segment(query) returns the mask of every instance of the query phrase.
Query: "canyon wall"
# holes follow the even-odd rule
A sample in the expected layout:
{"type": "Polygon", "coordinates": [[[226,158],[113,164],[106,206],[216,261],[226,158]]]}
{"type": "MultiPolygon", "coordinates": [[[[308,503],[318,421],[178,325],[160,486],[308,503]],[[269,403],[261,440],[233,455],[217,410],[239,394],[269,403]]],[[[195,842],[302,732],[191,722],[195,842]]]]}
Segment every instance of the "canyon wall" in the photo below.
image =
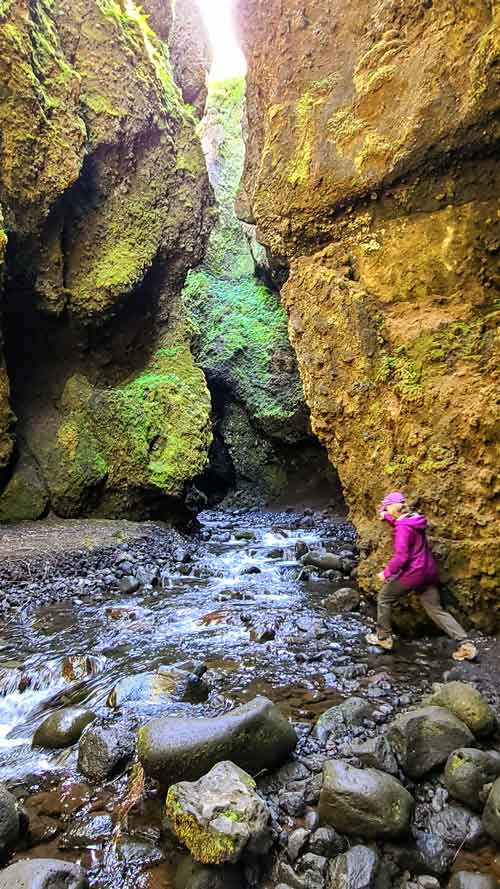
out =
{"type": "MultiPolygon", "coordinates": [[[[163,42],[133,0],[7,0],[0,5],[0,275],[2,289],[4,362],[0,365],[0,467],[4,488],[0,501],[0,519],[36,518],[51,510],[64,517],[85,514],[143,516],[181,511],[192,479],[205,468],[212,436],[210,397],[202,371],[193,362],[180,295],[187,271],[202,258],[212,222],[212,194],[196,129],[198,117],[186,103],[170,62],[168,39],[176,52],[183,21],[173,15],[169,1],[148,0],[146,6],[163,42]]],[[[198,37],[200,58],[191,99],[203,108],[205,39],[198,37]]],[[[182,2],[177,13],[187,16],[194,3],[182,2]]]]}
{"type": "Polygon", "coordinates": [[[457,609],[475,625],[491,630],[499,613],[499,362],[498,339],[500,222],[499,205],[499,6],[489,0],[405,0],[401,3],[362,0],[354,5],[334,0],[237,0],[238,24],[248,63],[246,164],[238,205],[239,217],[257,225],[257,238],[265,246],[275,280],[279,282],[314,428],[338,471],[352,517],[360,533],[363,559],[359,575],[363,587],[376,591],[374,573],[382,567],[387,549],[387,532],[377,521],[377,506],[386,490],[402,488],[428,514],[434,544],[457,609]]]}

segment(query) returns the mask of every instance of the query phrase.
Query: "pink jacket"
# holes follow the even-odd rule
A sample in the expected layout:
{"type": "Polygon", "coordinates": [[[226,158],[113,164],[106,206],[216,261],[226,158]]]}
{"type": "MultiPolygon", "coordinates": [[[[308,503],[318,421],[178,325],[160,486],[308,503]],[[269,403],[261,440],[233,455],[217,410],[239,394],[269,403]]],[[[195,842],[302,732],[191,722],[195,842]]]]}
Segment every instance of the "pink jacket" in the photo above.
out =
{"type": "Polygon", "coordinates": [[[406,589],[416,589],[440,582],[438,568],[429,546],[426,534],[427,520],[425,516],[417,513],[404,516],[397,519],[385,512],[384,517],[393,527],[394,554],[383,573],[386,579],[395,577],[406,589]]]}

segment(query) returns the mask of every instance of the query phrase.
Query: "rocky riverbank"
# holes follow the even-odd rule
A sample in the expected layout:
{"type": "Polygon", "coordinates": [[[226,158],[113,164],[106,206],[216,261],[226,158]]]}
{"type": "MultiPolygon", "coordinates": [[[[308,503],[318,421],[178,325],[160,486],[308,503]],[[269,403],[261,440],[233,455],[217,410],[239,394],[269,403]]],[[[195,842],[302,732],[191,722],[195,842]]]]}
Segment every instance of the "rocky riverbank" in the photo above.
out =
{"type": "Polygon", "coordinates": [[[3,857],[0,886],[59,887],[113,889],[172,887],[179,889],[408,889],[447,886],[453,874],[453,889],[490,889],[499,871],[497,856],[496,778],[500,775],[499,699],[497,690],[498,646],[486,638],[479,640],[481,665],[453,665],[448,640],[400,641],[393,654],[380,654],[367,648],[363,635],[372,624],[371,609],[355,586],[357,550],[352,529],[329,512],[264,514],[249,509],[206,513],[197,532],[188,537],[152,525],[112,546],[31,561],[33,589],[20,586],[13,564],[7,592],[26,601],[38,584],[41,598],[12,611],[2,625],[0,723],[13,723],[0,734],[0,841],[3,857]],[[459,875],[461,870],[482,872],[480,883],[459,875]]]}

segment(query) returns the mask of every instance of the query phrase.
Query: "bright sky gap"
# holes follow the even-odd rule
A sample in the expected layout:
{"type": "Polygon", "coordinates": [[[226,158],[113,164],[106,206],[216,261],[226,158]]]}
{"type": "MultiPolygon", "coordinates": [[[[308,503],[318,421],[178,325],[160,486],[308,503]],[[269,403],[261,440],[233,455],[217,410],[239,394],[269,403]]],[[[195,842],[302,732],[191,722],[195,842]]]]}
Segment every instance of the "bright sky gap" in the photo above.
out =
{"type": "Polygon", "coordinates": [[[220,80],[232,77],[243,76],[246,72],[246,61],[237,39],[233,17],[233,0],[197,0],[209,33],[214,55],[213,65],[209,76],[211,80],[220,80]]]}

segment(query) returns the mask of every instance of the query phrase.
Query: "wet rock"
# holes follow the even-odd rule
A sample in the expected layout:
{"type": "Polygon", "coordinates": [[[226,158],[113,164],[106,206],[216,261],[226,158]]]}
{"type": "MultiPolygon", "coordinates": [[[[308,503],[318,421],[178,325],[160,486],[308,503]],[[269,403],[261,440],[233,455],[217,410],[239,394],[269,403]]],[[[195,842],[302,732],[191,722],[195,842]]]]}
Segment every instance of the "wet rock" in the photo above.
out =
{"type": "Polygon", "coordinates": [[[117,708],[136,703],[147,704],[160,704],[175,700],[192,703],[200,703],[206,701],[209,693],[208,685],[198,676],[185,671],[172,668],[161,668],[155,673],[144,673],[125,677],[118,682],[108,697],[107,704],[113,708],[117,708]]]}
{"type": "Polygon", "coordinates": [[[32,747],[43,747],[51,749],[59,749],[68,747],[76,743],[80,738],[85,727],[96,719],[95,714],[85,708],[69,707],[52,714],[44,720],[35,732],[32,743],[32,747]]]}
{"type": "Polygon", "coordinates": [[[404,771],[412,777],[419,778],[446,761],[450,753],[458,747],[470,746],[473,742],[473,736],[468,727],[447,709],[435,706],[425,706],[399,715],[390,725],[387,733],[388,739],[404,771]]]}
{"type": "Polygon", "coordinates": [[[113,829],[113,820],[111,816],[107,814],[98,814],[84,817],[72,823],[64,835],[60,839],[58,845],[61,849],[69,848],[76,849],[83,849],[90,845],[103,844],[105,840],[111,836],[113,829]]]}
{"type": "Polygon", "coordinates": [[[402,835],[408,828],[414,804],[413,798],[403,786],[393,777],[383,772],[373,769],[359,770],[339,760],[326,761],[324,768],[324,780],[321,792],[319,809],[321,822],[332,826],[343,833],[370,838],[392,838],[402,835]]]}
{"type": "Polygon", "coordinates": [[[318,855],[324,856],[327,858],[332,858],[345,850],[346,846],[346,840],[336,832],[334,828],[329,826],[319,827],[310,837],[308,847],[310,851],[318,855]]]}
{"type": "Polygon", "coordinates": [[[130,760],[134,754],[136,745],[136,735],[121,724],[106,726],[88,726],[83,733],[79,743],[78,758],[78,768],[81,773],[92,780],[99,781],[119,772],[130,760]]]}
{"type": "Polygon", "coordinates": [[[258,566],[252,565],[251,565],[242,570],[241,574],[244,575],[251,575],[258,574],[262,573],[260,568],[258,566]]]}
{"type": "Polygon", "coordinates": [[[295,555],[297,560],[301,559],[305,555],[306,555],[309,549],[308,545],[304,541],[298,540],[295,544],[295,555]]]}
{"type": "Polygon", "coordinates": [[[447,873],[454,857],[454,853],[441,837],[433,833],[414,830],[415,844],[407,843],[399,845],[386,845],[385,850],[397,863],[400,868],[419,874],[427,874],[437,877],[441,877],[447,873]]]}
{"type": "Polygon", "coordinates": [[[336,614],[341,613],[354,611],[358,609],[360,604],[360,594],[356,590],[346,587],[338,590],[322,600],[322,605],[331,612],[336,614]]]}
{"type": "Polygon", "coordinates": [[[293,863],[295,862],[302,852],[310,835],[310,831],[304,828],[298,828],[290,833],[287,844],[287,853],[289,860],[293,863]]]}
{"type": "Polygon", "coordinates": [[[272,559],[282,559],[284,556],[284,550],[281,548],[274,548],[270,550],[269,550],[267,554],[267,558],[272,559]]]}
{"type": "Polygon", "coordinates": [[[376,850],[363,845],[358,845],[353,847],[347,852],[338,856],[335,860],[330,863],[327,889],[373,889],[375,883],[380,862],[379,856],[376,850]]]}
{"type": "Polygon", "coordinates": [[[0,889],[88,889],[88,881],[84,872],[77,864],[51,859],[33,859],[17,862],[0,872],[0,889]]]}
{"type": "Polygon", "coordinates": [[[308,551],[301,559],[303,565],[308,566],[312,566],[324,571],[332,570],[343,571],[343,559],[332,553],[323,553],[315,551],[308,551]]]}
{"type": "Polygon", "coordinates": [[[448,889],[497,889],[498,883],[495,877],[491,874],[468,871],[456,871],[453,875],[448,885],[448,889]]]}
{"type": "Polygon", "coordinates": [[[192,562],[192,558],[191,554],[187,550],[182,547],[177,547],[173,553],[173,557],[176,562],[182,564],[186,564],[192,562]]]}
{"type": "Polygon", "coordinates": [[[286,814],[292,817],[299,817],[304,814],[306,805],[305,787],[302,791],[282,791],[279,795],[279,806],[286,814]]]}
{"type": "Polygon", "coordinates": [[[0,860],[14,848],[20,832],[20,819],[15,797],[0,783],[0,860]]]}
{"type": "Polygon", "coordinates": [[[119,586],[120,592],[125,595],[133,595],[139,590],[140,586],[140,581],[135,577],[131,575],[127,575],[121,579],[119,586]]]}
{"type": "Polygon", "coordinates": [[[147,774],[158,779],[162,785],[168,786],[175,780],[197,780],[218,762],[228,759],[251,773],[255,774],[264,768],[275,769],[286,761],[297,742],[295,730],[270,700],[260,697],[221,716],[213,718],[197,717],[167,717],[150,721],[140,730],[138,746],[139,757],[147,774]]]}
{"type": "Polygon", "coordinates": [[[477,736],[484,736],[492,733],[497,725],[497,719],[492,709],[486,700],[472,685],[458,681],[454,681],[436,687],[435,691],[429,699],[429,704],[444,707],[449,710],[459,719],[477,736]]]}
{"type": "Polygon", "coordinates": [[[497,778],[489,792],[483,814],[483,826],[488,834],[495,842],[500,843],[500,778],[497,778]]]}
{"type": "Polygon", "coordinates": [[[461,806],[453,805],[447,805],[438,813],[432,815],[429,822],[429,828],[430,832],[442,837],[447,844],[454,847],[462,847],[468,849],[476,848],[484,839],[484,834],[480,818],[476,815],[461,806]]]}
{"type": "Polygon", "coordinates": [[[233,534],[235,540],[240,540],[255,541],[255,535],[252,531],[246,530],[236,530],[233,534]]]}
{"type": "Polygon", "coordinates": [[[370,716],[371,712],[371,707],[363,698],[351,697],[321,714],[313,730],[313,737],[317,738],[319,741],[324,742],[333,731],[336,734],[345,734],[347,730],[353,727],[362,725],[364,720],[370,716]]]}
{"type": "Polygon", "coordinates": [[[210,772],[195,782],[184,781],[171,786],[167,794],[166,811],[170,825],[177,838],[187,846],[194,859],[204,864],[238,863],[244,852],[264,855],[269,849],[272,841],[269,827],[270,811],[264,802],[255,791],[255,783],[249,774],[230,762],[220,762],[212,768],[210,772]]]}
{"type": "Polygon", "coordinates": [[[176,872],[174,882],[174,889],[241,889],[244,884],[243,872],[238,865],[210,866],[203,865],[187,857],[179,866],[176,872]]]}
{"type": "Polygon", "coordinates": [[[451,797],[464,803],[477,811],[481,810],[483,806],[480,796],[483,786],[496,780],[500,775],[500,754],[496,751],[483,751],[472,748],[460,748],[451,753],[446,764],[444,776],[444,783],[451,797]]]}
{"type": "Polygon", "coordinates": [[[350,752],[366,767],[375,768],[394,776],[398,776],[398,764],[391,746],[386,737],[381,735],[369,739],[365,742],[352,743],[350,747],[350,752]]]}
{"type": "Polygon", "coordinates": [[[300,860],[298,868],[299,873],[305,873],[309,871],[314,871],[323,875],[326,871],[327,863],[328,863],[326,857],[311,852],[307,852],[300,860]]]}

